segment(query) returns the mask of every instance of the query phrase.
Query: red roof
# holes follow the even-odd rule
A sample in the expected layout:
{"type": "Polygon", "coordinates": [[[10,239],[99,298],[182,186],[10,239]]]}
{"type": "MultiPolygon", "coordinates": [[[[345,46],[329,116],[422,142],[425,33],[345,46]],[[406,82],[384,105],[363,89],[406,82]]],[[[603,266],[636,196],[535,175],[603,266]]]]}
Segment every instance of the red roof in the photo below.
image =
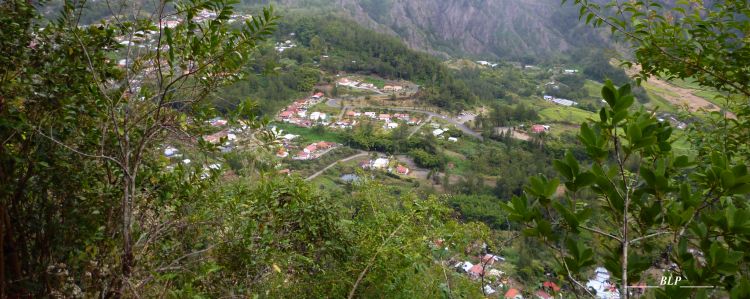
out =
{"type": "Polygon", "coordinates": [[[332,145],[333,144],[323,141],[320,142],[315,145],[319,148],[324,149],[330,148],[332,145]]]}
{"type": "Polygon", "coordinates": [[[315,144],[310,144],[312,145],[308,145],[305,149],[310,152],[316,151],[317,149],[317,145],[315,144]]]}
{"type": "Polygon", "coordinates": [[[401,174],[405,174],[408,173],[409,169],[401,165],[398,165],[397,168],[397,172],[401,174]]]}
{"type": "Polygon", "coordinates": [[[479,276],[484,274],[484,272],[483,268],[481,264],[477,264],[470,268],[469,272],[472,274],[477,275],[479,276]]]}
{"type": "Polygon", "coordinates": [[[515,298],[520,293],[517,289],[513,288],[511,288],[504,294],[505,298],[515,298]]]}
{"type": "Polygon", "coordinates": [[[545,131],[545,127],[542,125],[533,125],[532,127],[532,131],[535,133],[540,133],[545,131]]]}
{"type": "Polygon", "coordinates": [[[294,114],[292,113],[294,112],[290,111],[286,110],[288,111],[284,111],[280,113],[280,116],[283,117],[289,117],[294,114]]]}
{"type": "Polygon", "coordinates": [[[319,92],[314,95],[314,96],[318,97],[322,97],[324,94],[325,93],[319,92]]]}
{"type": "Polygon", "coordinates": [[[351,110],[347,112],[346,115],[349,116],[355,116],[356,114],[356,112],[355,111],[351,111],[351,110]]]}
{"type": "Polygon", "coordinates": [[[494,258],[495,256],[491,254],[487,254],[483,256],[481,260],[482,262],[483,263],[491,265],[494,264],[495,260],[494,258]]]}
{"type": "Polygon", "coordinates": [[[558,285],[553,282],[550,282],[548,281],[543,283],[543,287],[550,288],[554,291],[556,292],[560,291],[561,288],[558,285]]]}
{"type": "Polygon", "coordinates": [[[552,299],[553,297],[547,293],[541,290],[540,290],[535,293],[539,298],[546,299],[552,299]]]}

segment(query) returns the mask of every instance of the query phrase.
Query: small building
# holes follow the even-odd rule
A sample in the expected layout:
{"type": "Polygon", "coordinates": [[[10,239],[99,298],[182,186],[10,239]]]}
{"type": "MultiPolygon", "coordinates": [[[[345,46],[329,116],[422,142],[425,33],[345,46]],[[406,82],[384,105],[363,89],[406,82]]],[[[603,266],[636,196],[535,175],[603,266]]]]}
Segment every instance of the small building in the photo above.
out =
{"type": "Polygon", "coordinates": [[[552,298],[554,297],[542,290],[538,290],[535,294],[535,297],[539,299],[554,299],[552,298]]]}
{"type": "Polygon", "coordinates": [[[279,116],[283,119],[288,119],[294,115],[294,111],[287,110],[282,112],[281,112],[279,116]]]}
{"type": "Polygon", "coordinates": [[[394,129],[398,127],[399,125],[398,123],[394,122],[388,122],[384,127],[384,128],[389,129],[394,129]]]}
{"type": "Polygon", "coordinates": [[[372,164],[372,168],[377,169],[383,169],[387,168],[390,161],[386,158],[377,158],[372,164]]]}
{"type": "Polygon", "coordinates": [[[504,297],[508,299],[523,299],[523,297],[518,289],[512,288],[511,287],[504,295],[504,297]]]}
{"type": "Polygon", "coordinates": [[[475,278],[476,278],[480,277],[484,275],[484,268],[481,264],[477,264],[473,266],[472,266],[470,270],[468,271],[469,275],[475,278]]]}
{"type": "Polygon", "coordinates": [[[397,173],[401,175],[408,175],[410,171],[410,169],[404,166],[400,165],[399,164],[396,168],[397,173]]]}
{"type": "Polygon", "coordinates": [[[458,139],[455,137],[449,137],[448,140],[452,142],[458,142],[458,139]]]}
{"type": "Polygon", "coordinates": [[[379,120],[388,122],[389,120],[390,122],[391,116],[390,114],[389,114],[380,114],[378,117],[379,120]]]}
{"type": "Polygon", "coordinates": [[[214,118],[209,121],[210,125],[216,127],[221,127],[227,125],[228,121],[220,118],[214,118]]]}
{"type": "Polygon", "coordinates": [[[432,131],[433,136],[437,137],[442,135],[445,131],[441,129],[436,129],[432,131]]]}
{"type": "Polygon", "coordinates": [[[373,119],[377,118],[377,114],[374,112],[365,112],[364,115],[373,119]]]}
{"type": "Polygon", "coordinates": [[[384,91],[387,91],[394,92],[400,91],[404,88],[402,86],[396,85],[385,85],[383,88],[384,91]]]}
{"type": "Polygon", "coordinates": [[[547,131],[547,127],[546,129],[545,126],[536,124],[538,125],[532,125],[531,129],[533,133],[541,133],[547,131]]]}
{"type": "Polygon", "coordinates": [[[283,169],[278,171],[279,174],[289,176],[291,172],[291,170],[289,169],[283,169]]]}
{"type": "Polygon", "coordinates": [[[164,153],[165,156],[167,157],[171,157],[179,153],[179,150],[175,148],[170,146],[170,147],[165,148],[164,153]]]}
{"type": "Polygon", "coordinates": [[[326,142],[327,141],[322,141],[315,144],[318,150],[324,150],[332,148],[334,145],[334,143],[326,142]]]}
{"type": "Polygon", "coordinates": [[[311,144],[309,145],[303,149],[304,152],[309,154],[314,152],[318,149],[316,144],[311,144]]]}
{"type": "Polygon", "coordinates": [[[281,147],[277,150],[276,156],[280,158],[285,158],[289,155],[285,148],[281,147]]]}

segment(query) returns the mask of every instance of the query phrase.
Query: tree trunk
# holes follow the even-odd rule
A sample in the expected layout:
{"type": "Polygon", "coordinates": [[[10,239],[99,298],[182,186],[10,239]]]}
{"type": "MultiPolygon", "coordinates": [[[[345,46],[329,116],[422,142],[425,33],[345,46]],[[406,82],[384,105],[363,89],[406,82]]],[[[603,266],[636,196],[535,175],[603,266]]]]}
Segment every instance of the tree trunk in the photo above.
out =
{"type": "Polygon", "coordinates": [[[122,279],[120,289],[120,297],[124,294],[125,289],[132,272],[133,263],[132,240],[131,232],[132,222],[132,207],[133,195],[135,188],[135,181],[133,175],[126,175],[123,180],[124,188],[122,203],[123,222],[122,225],[123,245],[121,260],[122,279]]]}

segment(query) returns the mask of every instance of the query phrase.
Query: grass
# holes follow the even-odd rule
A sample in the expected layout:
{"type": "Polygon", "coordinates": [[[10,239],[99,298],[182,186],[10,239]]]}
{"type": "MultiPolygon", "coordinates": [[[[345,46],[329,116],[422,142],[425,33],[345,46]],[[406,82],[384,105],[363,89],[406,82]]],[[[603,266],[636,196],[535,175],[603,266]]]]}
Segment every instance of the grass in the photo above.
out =
{"type": "Polygon", "coordinates": [[[382,79],[371,77],[365,77],[363,80],[364,82],[372,84],[376,86],[377,88],[382,89],[385,85],[385,81],[382,79]]]}
{"type": "Polygon", "coordinates": [[[550,122],[557,122],[574,124],[576,125],[581,123],[587,121],[588,118],[595,118],[597,115],[591,112],[573,107],[555,106],[556,107],[545,108],[538,112],[542,120],[550,122]]]}

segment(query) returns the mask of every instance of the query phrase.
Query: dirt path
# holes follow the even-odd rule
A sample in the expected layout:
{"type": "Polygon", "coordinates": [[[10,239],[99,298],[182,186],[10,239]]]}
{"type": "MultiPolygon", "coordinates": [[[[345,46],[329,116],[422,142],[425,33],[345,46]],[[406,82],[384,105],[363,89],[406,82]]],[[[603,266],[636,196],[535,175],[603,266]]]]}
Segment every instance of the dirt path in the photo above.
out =
{"type": "Polygon", "coordinates": [[[368,155],[368,152],[361,152],[359,153],[339,160],[334,162],[323,169],[313,174],[304,180],[309,181],[319,176],[331,168],[342,162],[346,162],[359,157],[366,156],[368,155]]]}

